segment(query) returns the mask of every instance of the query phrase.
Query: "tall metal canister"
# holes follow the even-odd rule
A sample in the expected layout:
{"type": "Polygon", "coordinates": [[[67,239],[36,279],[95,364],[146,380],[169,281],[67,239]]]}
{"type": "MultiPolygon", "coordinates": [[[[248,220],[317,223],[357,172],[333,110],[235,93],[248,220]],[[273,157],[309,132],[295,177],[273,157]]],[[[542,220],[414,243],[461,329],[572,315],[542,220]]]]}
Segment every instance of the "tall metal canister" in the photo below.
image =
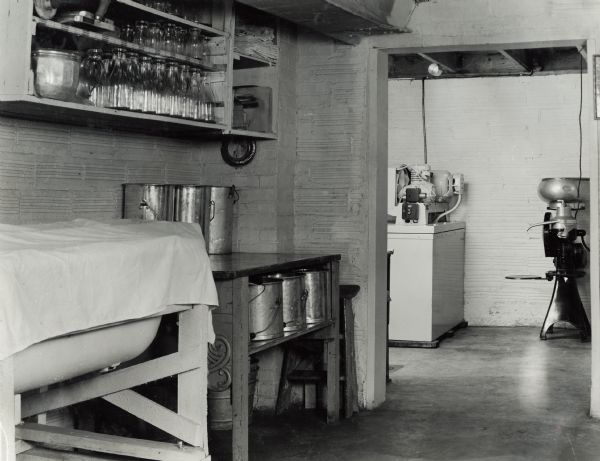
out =
{"type": "Polygon", "coordinates": [[[250,339],[254,341],[260,341],[278,338],[284,335],[283,307],[282,302],[283,288],[281,279],[264,277],[265,278],[252,279],[249,285],[249,298],[248,305],[249,321],[250,339]]]}
{"type": "Polygon", "coordinates": [[[306,313],[306,323],[309,325],[316,324],[321,322],[327,320],[329,311],[329,272],[326,270],[302,270],[298,272],[304,276],[304,286],[307,290],[306,313]]]}
{"type": "Polygon", "coordinates": [[[235,186],[227,187],[196,185],[174,185],[174,221],[199,223],[202,229],[208,254],[227,254],[232,252],[233,216],[233,206],[237,201],[239,196],[235,186]]]}
{"type": "Polygon", "coordinates": [[[173,193],[172,186],[167,184],[142,184],[133,183],[129,184],[123,184],[123,217],[127,219],[137,219],[153,221],[172,221],[174,209],[173,202],[174,197],[173,193]]]}

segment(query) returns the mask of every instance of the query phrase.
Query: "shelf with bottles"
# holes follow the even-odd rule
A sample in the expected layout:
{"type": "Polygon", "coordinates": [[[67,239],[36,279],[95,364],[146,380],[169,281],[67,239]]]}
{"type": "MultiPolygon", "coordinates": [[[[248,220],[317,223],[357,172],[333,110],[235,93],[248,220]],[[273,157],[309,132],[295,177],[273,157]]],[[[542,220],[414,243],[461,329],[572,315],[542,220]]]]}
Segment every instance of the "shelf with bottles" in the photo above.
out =
{"type": "Polygon", "coordinates": [[[223,26],[221,23],[221,29],[216,28],[211,25],[214,21],[208,11],[213,6],[208,2],[203,2],[199,1],[193,2],[171,2],[156,0],[150,0],[146,2],[139,2],[132,0],[114,0],[114,4],[110,7],[116,16],[123,19],[151,20],[164,20],[185,26],[199,29],[209,36],[220,36],[224,37],[229,34],[223,30],[223,26]],[[167,6],[170,4],[174,5],[171,9],[167,6]],[[162,4],[164,7],[157,6],[162,4]]]}
{"type": "Polygon", "coordinates": [[[48,14],[40,14],[37,3],[18,0],[3,0],[0,4],[0,27],[6,40],[0,41],[0,55],[11,64],[0,69],[0,113],[14,117],[149,133],[192,137],[224,134],[230,127],[226,115],[229,103],[227,84],[232,68],[230,57],[230,30],[226,27],[231,19],[231,2],[227,0],[147,0],[143,2],[130,0],[111,0],[104,19],[82,15],[77,9],[67,16],[67,4],[39,2],[48,5],[59,4],[58,8],[48,14]],[[172,26],[186,32],[193,43],[195,34],[203,40],[201,50],[195,52],[188,39],[183,48],[166,49],[165,43],[156,45],[138,40],[124,39],[118,27],[129,24],[133,27],[154,24],[162,28],[172,26]],[[72,79],[56,94],[42,90],[38,78],[39,51],[57,52],[56,56],[73,62],[45,62],[46,68],[56,65],[47,75],[64,72],[59,78],[72,79]],[[190,6],[198,12],[197,18],[180,5],[190,6]],[[166,11],[169,4],[179,6],[180,11],[166,11]],[[140,77],[142,61],[146,67],[146,75],[140,77]],[[148,65],[153,73],[148,76],[148,65]]]}
{"type": "MultiPolygon", "coordinates": [[[[211,64],[213,56],[209,54],[210,47],[208,44],[195,47],[189,44],[184,45],[180,47],[180,52],[174,52],[143,44],[145,41],[140,41],[141,44],[131,41],[124,40],[113,36],[68,25],[49,20],[34,17],[33,20],[36,28],[49,30],[58,33],[62,33],[70,35],[75,47],[81,51],[92,48],[122,48],[145,55],[164,59],[194,66],[210,72],[223,71],[226,67],[222,64],[211,64]]],[[[44,38],[38,38],[37,42],[43,42],[44,38]]]]}
{"type": "Polygon", "coordinates": [[[201,137],[207,134],[220,135],[228,127],[219,123],[209,123],[172,117],[100,107],[28,95],[22,96],[8,96],[0,95],[0,114],[11,117],[43,121],[96,128],[105,128],[138,132],[157,135],[177,137],[201,137]]]}

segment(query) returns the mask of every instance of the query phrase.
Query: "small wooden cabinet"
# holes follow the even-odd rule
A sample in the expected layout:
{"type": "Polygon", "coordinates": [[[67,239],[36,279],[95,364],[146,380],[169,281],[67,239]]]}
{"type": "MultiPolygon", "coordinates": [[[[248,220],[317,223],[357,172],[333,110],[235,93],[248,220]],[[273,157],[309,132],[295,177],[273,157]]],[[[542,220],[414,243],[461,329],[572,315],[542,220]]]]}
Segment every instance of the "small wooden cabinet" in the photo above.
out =
{"type": "Polygon", "coordinates": [[[326,401],[328,422],[336,422],[339,418],[339,384],[340,379],[339,362],[339,263],[340,255],[316,255],[245,253],[235,253],[230,255],[211,255],[211,264],[219,295],[220,307],[213,312],[213,323],[217,337],[216,343],[209,347],[209,388],[217,386],[220,390],[230,387],[231,391],[233,424],[232,431],[232,452],[234,461],[244,461],[248,459],[248,440],[249,400],[248,383],[251,356],[268,349],[299,338],[321,339],[324,343],[324,347],[327,360],[327,390],[326,401]],[[249,276],[265,275],[311,268],[329,270],[327,320],[297,332],[286,333],[284,337],[265,341],[250,341],[248,306],[249,276]]]}

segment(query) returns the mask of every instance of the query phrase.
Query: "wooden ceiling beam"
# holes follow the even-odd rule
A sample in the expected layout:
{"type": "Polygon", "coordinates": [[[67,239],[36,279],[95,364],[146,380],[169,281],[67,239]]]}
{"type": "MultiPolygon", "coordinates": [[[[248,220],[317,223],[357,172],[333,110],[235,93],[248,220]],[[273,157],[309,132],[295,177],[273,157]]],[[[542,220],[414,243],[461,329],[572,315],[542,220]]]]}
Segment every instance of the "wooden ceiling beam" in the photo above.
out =
{"type": "Polygon", "coordinates": [[[497,51],[510,61],[521,68],[526,72],[529,73],[533,72],[533,67],[526,62],[526,57],[524,53],[523,54],[512,51],[511,52],[501,49],[497,51]]]}
{"type": "Polygon", "coordinates": [[[435,58],[428,54],[422,53],[415,53],[419,56],[425,60],[430,62],[431,63],[436,64],[444,71],[450,73],[455,73],[458,71],[457,70],[435,58]]]}

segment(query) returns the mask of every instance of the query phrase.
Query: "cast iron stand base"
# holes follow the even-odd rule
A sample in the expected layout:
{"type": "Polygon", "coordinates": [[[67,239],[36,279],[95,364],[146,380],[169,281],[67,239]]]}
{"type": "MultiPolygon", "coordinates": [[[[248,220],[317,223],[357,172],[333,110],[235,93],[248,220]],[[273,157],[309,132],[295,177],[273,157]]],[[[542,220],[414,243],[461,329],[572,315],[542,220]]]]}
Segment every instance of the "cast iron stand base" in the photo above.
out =
{"type": "Polygon", "coordinates": [[[548,339],[547,334],[553,334],[553,325],[557,322],[561,321],[569,323],[579,330],[582,343],[591,339],[591,327],[579,295],[576,280],[576,275],[572,274],[566,275],[559,275],[555,272],[549,272],[547,276],[554,276],[555,280],[552,297],[540,333],[540,339],[544,340],[548,339]]]}

